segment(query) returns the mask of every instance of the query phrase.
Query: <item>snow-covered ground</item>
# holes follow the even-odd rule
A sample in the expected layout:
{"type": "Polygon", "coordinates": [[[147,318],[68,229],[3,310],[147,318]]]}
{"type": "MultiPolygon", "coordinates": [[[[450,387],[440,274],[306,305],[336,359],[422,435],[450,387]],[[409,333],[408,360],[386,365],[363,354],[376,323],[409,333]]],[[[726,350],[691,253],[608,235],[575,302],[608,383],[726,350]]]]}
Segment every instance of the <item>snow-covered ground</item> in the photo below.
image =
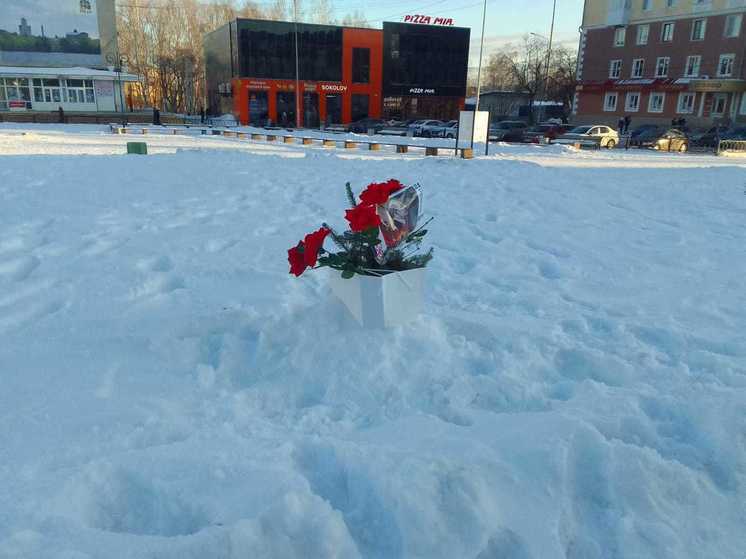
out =
{"type": "Polygon", "coordinates": [[[253,143],[222,138],[146,136],[151,156],[123,156],[126,137],[107,134],[105,127],[6,125],[0,127],[0,558],[288,558],[473,559],[744,558],[746,539],[746,161],[705,156],[632,152],[577,152],[559,147],[497,146],[490,159],[463,160],[253,143]],[[435,217],[428,237],[437,254],[427,273],[426,313],[408,327],[385,331],[361,331],[331,297],[323,271],[294,278],[287,274],[286,249],[325,220],[342,227],[345,181],[357,188],[391,177],[424,185],[426,212],[435,217]]]}

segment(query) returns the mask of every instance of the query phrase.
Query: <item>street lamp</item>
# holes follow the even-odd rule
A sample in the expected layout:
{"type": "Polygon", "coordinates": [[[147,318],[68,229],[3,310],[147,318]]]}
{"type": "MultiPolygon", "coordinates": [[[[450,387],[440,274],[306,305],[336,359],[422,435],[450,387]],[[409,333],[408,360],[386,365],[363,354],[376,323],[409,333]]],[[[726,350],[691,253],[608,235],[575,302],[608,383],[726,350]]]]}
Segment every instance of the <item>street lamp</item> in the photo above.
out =
{"type": "Polygon", "coordinates": [[[125,55],[121,55],[117,49],[116,55],[112,53],[106,55],[106,59],[110,64],[114,65],[114,69],[117,73],[120,102],[120,108],[122,113],[125,114],[122,83],[121,74],[123,65],[128,62],[128,57],[125,55]]]}

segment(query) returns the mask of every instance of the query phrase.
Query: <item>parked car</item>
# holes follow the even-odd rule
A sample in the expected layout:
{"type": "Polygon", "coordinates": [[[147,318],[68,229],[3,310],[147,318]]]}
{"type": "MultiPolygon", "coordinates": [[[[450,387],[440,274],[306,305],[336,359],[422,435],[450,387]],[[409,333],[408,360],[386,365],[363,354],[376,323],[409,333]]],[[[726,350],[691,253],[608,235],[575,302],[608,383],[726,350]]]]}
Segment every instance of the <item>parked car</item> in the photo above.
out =
{"type": "Polygon", "coordinates": [[[527,126],[525,122],[521,121],[502,121],[490,126],[488,135],[489,141],[520,142],[523,137],[523,133],[527,126]]]}
{"type": "Polygon", "coordinates": [[[429,121],[421,126],[420,135],[424,137],[442,137],[443,128],[445,127],[445,122],[437,120],[429,121]]]}
{"type": "Polygon", "coordinates": [[[650,147],[660,136],[664,129],[663,129],[657,125],[649,124],[647,125],[642,125],[632,130],[629,136],[629,145],[631,146],[650,147]]]}
{"type": "Polygon", "coordinates": [[[657,138],[655,138],[650,147],[656,150],[665,151],[669,151],[684,152],[688,151],[690,140],[684,132],[678,129],[669,129],[662,133],[659,133],[657,138]]]}
{"type": "Polygon", "coordinates": [[[546,141],[551,141],[568,132],[573,128],[571,125],[551,123],[543,123],[527,129],[523,132],[522,141],[528,143],[543,143],[546,141]]]}
{"type": "Polygon", "coordinates": [[[714,126],[703,132],[693,134],[691,138],[692,145],[703,147],[714,147],[718,138],[722,138],[723,135],[728,132],[728,125],[719,124],[714,126]]]}
{"type": "Polygon", "coordinates": [[[728,140],[746,140],[746,127],[739,127],[730,130],[725,133],[721,136],[721,139],[728,140]]]}
{"type": "Polygon", "coordinates": [[[380,119],[368,118],[364,118],[349,125],[349,132],[364,134],[367,133],[372,128],[376,134],[386,126],[386,122],[380,119]]]}
{"type": "Polygon", "coordinates": [[[444,124],[438,120],[418,120],[409,125],[409,129],[413,134],[415,136],[424,136],[431,133],[430,130],[434,127],[442,126],[444,124]]]}
{"type": "Polygon", "coordinates": [[[391,121],[384,127],[378,133],[384,135],[401,136],[406,136],[408,132],[410,125],[417,121],[409,119],[411,120],[397,121],[391,121]]]}
{"type": "Polygon", "coordinates": [[[598,146],[610,149],[614,148],[619,142],[619,137],[617,131],[605,125],[586,125],[576,127],[552,142],[557,144],[572,145],[578,144],[584,147],[591,147],[598,146]]]}
{"type": "Polygon", "coordinates": [[[456,120],[451,120],[443,125],[440,130],[439,136],[444,138],[455,139],[457,136],[458,130],[458,126],[459,122],[456,120]]]}

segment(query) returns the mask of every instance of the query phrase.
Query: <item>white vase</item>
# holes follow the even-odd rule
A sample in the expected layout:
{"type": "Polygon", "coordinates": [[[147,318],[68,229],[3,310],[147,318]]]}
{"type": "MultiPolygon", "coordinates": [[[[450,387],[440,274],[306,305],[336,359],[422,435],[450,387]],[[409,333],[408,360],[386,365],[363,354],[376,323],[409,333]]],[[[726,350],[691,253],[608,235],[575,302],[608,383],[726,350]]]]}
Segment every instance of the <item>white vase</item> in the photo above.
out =
{"type": "Polygon", "coordinates": [[[331,269],[330,286],[335,296],[339,298],[359,324],[367,329],[389,328],[404,324],[414,319],[422,312],[425,268],[420,268],[399,272],[395,272],[379,277],[355,275],[350,279],[343,279],[339,271],[331,269]]]}

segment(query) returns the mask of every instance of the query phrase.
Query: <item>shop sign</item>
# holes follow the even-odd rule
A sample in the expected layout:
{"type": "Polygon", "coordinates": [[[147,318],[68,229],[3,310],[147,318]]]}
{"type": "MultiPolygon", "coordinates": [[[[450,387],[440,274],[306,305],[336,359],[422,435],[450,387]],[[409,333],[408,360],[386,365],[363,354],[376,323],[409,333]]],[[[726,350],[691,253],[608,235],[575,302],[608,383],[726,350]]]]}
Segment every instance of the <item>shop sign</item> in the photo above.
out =
{"type": "Polygon", "coordinates": [[[746,90],[746,81],[742,80],[730,80],[708,79],[702,79],[698,80],[690,80],[690,88],[692,91],[705,92],[737,92],[746,90]]]}
{"type": "Polygon", "coordinates": [[[418,95],[435,95],[436,93],[436,89],[434,88],[427,88],[415,87],[409,89],[409,94],[418,95]]]}
{"type": "Polygon", "coordinates": [[[342,84],[321,84],[321,92],[343,92],[347,91],[347,86],[342,84]]]}
{"type": "Polygon", "coordinates": [[[12,100],[8,101],[8,106],[11,111],[25,111],[27,107],[26,101],[20,100],[12,100]]]}
{"type": "Polygon", "coordinates": [[[269,84],[263,81],[258,81],[250,80],[248,83],[248,87],[252,89],[263,90],[269,90],[270,88],[269,84]]]}
{"type": "Polygon", "coordinates": [[[427,16],[427,15],[414,14],[412,15],[404,15],[404,23],[427,24],[432,25],[453,26],[454,22],[452,18],[436,17],[427,16]]]}
{"type": "Polygon", "coordinates": [[[98,80],[94,82],[95,84],[95,90],[97,98],[104,97],[114,97],[114,84],[112,81],[104,80],[98,80]]]}

